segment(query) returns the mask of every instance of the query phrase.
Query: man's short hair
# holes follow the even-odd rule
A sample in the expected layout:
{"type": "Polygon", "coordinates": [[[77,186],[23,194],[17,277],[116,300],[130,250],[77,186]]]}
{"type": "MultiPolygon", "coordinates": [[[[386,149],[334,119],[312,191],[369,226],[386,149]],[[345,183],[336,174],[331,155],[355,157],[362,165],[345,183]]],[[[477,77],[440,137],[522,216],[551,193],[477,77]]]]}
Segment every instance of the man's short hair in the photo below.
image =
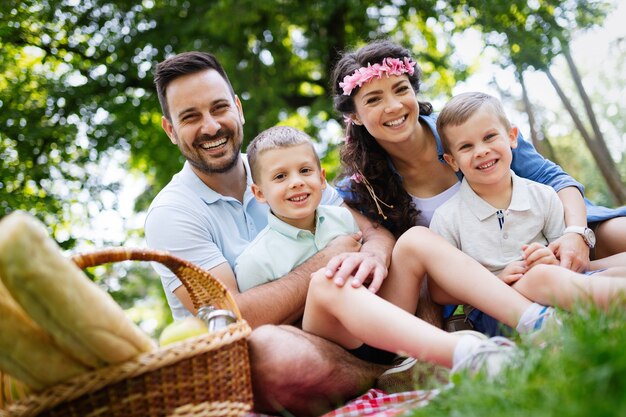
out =
{"type": "Polygon", "coordinates": [[[191,51],[178,54],[163,61],[157,64],[155,71],[154,80],[163,115],[171,122],[172,120],[167,102],[166,91],[168,84],[182,76],[196,73],[212,69],[218,72],[225,81],[234,99],[235,93],[224,69],[215,56],[209,53],[196,51],[191,51]]]}
{"type": "Polygon", "coordinates": [[[261,154],[268,150],[285,148],[305,144],[309,145],[316,159],[318,167],[321,167],[320,161],[314,147],[310,136],[306,133],[298,129],[288,126],[275,126],[265,130],[256,136],[250,143],[247,148],[247,156],[250,167],[253,180],[255,184],[260,177],[260,170],[263,168],[259,166],[258,159],[261,154]]]}
{"type": "Polygon", "coordinates": [[[470,92],[460,94],[452,98],[444,107],[438,116],[436,126],[442,141],[444,152],[450,153],[449,144],[449,139],[445,133],[445,128],[449,126],[457,126],[464,123],[481,108],[486,105],[499,119],[508,131],[511,127],[511,123],[507,117],[500,101],[496,98],[487,94],[478,92],[470,92]]]}

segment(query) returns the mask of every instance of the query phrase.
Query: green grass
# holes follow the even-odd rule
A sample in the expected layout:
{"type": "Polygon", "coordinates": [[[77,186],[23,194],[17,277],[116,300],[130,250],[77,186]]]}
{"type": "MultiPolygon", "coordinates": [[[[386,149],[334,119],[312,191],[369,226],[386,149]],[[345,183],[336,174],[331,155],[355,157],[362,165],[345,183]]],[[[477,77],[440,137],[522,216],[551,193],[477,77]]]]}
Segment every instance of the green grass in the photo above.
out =
{"type": "Polygon", "coordinates": [[[545,335],[547,346],[540,348],[527,341],[517,340],[523,358],[520,363],[504,371],[495,381],[487,381],[482,374],[472,378],[466,375],[457,375],[454,379],[454,387],[446,389],[426,406],[412,411],[410,416],[440,417],[531,416],[535,417],[550,416],[626,416],[626,307],[623,301],[606,313],[590,307],[578,307],[574,313],[561,312],[559,316],[564,324],[556,332],[545,335]]]}

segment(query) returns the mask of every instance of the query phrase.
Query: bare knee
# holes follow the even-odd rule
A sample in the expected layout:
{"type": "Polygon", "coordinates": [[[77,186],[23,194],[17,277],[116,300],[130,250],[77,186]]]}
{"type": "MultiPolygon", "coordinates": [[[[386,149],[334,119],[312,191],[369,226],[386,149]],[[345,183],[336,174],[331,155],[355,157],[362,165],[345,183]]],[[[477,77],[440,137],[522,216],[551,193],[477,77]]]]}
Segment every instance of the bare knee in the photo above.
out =
{"type": "Polygon", "coordinates": [[[316,352],[309,347],[306,339],[300,337],[285,326],[277,326],[267,325],[259,327],[253,331],[249,339],[250,358],[255,407],[255,411],[271,412],[297,408],[294,403],[298,396],[306,395],[306,388],[310,381],[327,377],[327,370],[320,358],[316,357],[316,352]]]}
{"type": "Polygon", "coordinates": [[[326,306],[332,305],[333,300],[337,300],[337,297],[341,297],[342,291],[351,289],[349,283],[347,283],[342,287],[337,286],[333,280],[328,278],[324,274],[316,273],[311,276],[308,290],[306,303],[308,308],[313,305],[317,308],[321,308],[325,309],[326,306]]]}
{"type": "Polygon", "coordinates": [[[325,274],[319,273],[314,273],[311,277],[309,284],[308,297],[320,297],[325,293],[339,287],[337,287],[333,280],[326,277],[325,274]]]}
{"type": "Polygon", "coordinates": [[[549,265],[541,264],[533,267],[518,281],[512,287],[526,297],[533,301],[544,300],[556,291],[558,291],[560,283],[559,277],[556,273],[560,267],[555,265],[549,265]]]}
{"type": "Polygon", "coordinates": [[[427,228],[422,226],[414,226],[401,235],[394,246],[394,256],[399,255],[413,255],[421,250],[435,234],[427,228]]]}

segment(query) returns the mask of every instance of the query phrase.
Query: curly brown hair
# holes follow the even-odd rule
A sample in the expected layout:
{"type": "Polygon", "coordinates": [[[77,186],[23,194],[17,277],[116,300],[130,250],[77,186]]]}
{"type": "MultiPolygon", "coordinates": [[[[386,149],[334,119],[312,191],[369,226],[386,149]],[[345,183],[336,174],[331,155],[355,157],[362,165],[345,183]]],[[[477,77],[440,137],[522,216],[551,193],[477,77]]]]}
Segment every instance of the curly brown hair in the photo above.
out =
{"type": "MultiPolygon", "coordinates": [[[[342,172],[338,178],[338,188],[343,191],[344,199],[349,206],[359,211],[376,223],[384,225],[397,237],[416,224],[419,214],[410,196],[403,187],[401,178],[392,168],[388,155],[364,126],[348,123],[347,134],[349,138],[341,148],[342,172]],[[384,215],[381,215],[377,204],[364,182],[350,179],[353,175],[365,177],[377,198],[394,207],[383,207],[384,215]]],[[[359,49],[343,53],[334,68],[331,78],[335,109],[346,116],[356,113],[354,96],[360,88],[355,88],[349,96],[343,94],[343,90],[339,85],[347,75],[353,74],[356,70],[369,64],[379,63],[385,58],[411,58],[410,52],[405,48],[389,40],[377,40],[359,49]]],[[[410,83],[416,95],[419,91],[422,72],[420,67],[416,65],[413,75],[408,75],[410,83]]],[[[429,115],[433,111],[431,103],[419,101],[419,110],[421,115],[429,115]]]]}

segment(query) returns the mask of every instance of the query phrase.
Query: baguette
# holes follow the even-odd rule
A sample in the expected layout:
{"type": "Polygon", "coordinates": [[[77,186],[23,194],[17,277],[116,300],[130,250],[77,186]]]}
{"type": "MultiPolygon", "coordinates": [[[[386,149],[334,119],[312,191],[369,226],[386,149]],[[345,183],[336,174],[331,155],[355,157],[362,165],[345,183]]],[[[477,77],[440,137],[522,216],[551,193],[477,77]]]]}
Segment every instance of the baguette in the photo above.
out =
{"type": "Polygon", "coordinates": [[[43,224],[31,215],[23,212],[14,212],[0,221],[0,276],[13,297],[39,326],[47,330],[58,345],[89,367],[95,368],[126,361],[140,354],[155,349],[155,343],[136,326],[113,299],[93,282],[72,262],[63,255],[55,241],[49,237],[43,224]]]}
{"type": "Polygon", "coordinates": [[[30,319],[0,282],[0,334],[0,370],[16,378],[35,390],[39,390],[55,384],[88,371],[89,369],[72,357],[63,352],[54,342],[49,335],[30,319]]]}

